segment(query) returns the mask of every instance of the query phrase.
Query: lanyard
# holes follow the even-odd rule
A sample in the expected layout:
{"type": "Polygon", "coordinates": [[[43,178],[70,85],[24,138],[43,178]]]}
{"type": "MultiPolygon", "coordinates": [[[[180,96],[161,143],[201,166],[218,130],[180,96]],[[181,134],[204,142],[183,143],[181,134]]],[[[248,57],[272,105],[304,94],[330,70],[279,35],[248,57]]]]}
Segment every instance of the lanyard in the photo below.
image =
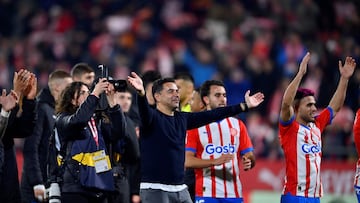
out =
{"type": "Polygon", "coordinates": [[[96,146],[99,146],[98,139],[98,132],[96,126],[95,121],[93,117],[91,117],[90,121],[88,121],[89,126],[94,139],[96,143],[96,146]]]}

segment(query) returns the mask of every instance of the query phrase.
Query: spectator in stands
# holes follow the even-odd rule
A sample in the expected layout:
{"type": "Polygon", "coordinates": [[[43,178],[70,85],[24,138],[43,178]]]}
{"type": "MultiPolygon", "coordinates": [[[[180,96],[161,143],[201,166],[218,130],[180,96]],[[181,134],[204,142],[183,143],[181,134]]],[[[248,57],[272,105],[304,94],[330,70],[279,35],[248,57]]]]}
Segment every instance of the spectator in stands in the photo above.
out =
{"type": "Polygon", "coordinates": [[[297,73],[286,89],[283,98],[281,106],[279,126],[279,135],[281,146],[285,154],[286,170],[285,184],[281,198],[281,203],[290,203],[310,202],[319,203],[323,193],[323,189],[321,184],[320,171],[320,167],[322,152],[322,139],[321,134],[326,126],[331,123],[332,119],[336,116],[343,104],[345,99],[349,79],[353,74],[356,65],[355,60],[350,57],[346,57],[344,65],[339,61],[339,67],[340,79],[336,90],[327,108],[321,111],[319,115],[315,115],[317,110],[316,103],[313,90],[299,88],[302,79],[305,75],[307,71],[307,66],[310,60],[310,53],[306,53],[301,62],[297,73]]]}

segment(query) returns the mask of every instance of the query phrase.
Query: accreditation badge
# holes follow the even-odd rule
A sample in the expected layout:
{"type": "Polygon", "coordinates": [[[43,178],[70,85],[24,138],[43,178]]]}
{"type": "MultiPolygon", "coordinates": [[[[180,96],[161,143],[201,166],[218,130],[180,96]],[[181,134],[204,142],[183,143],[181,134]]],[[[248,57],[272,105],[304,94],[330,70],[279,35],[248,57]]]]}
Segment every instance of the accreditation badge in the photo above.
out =
{"type": "Polygon", "coordinates": [[[100,173],[105,172],[111,170],[111,166],[109,157],[110,156],[106,155],[105,150],[99,150],[101,151],[97,151],[92,154],[92,159],[93,159],[96,172],[96,173],[100,173]]]}

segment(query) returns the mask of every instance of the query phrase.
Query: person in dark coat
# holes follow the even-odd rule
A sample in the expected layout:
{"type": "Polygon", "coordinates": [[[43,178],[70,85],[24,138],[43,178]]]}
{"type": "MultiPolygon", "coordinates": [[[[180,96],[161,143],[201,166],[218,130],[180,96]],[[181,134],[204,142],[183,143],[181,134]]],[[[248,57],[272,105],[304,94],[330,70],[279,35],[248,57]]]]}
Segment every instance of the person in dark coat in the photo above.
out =
{"type": "MultiPolygon", "coordinates": [[[[6,89],[4,89],[3,88],[2,93],[0,96],[0,107],[1,111],[0,116],[0,140],[7,126],[8,120],[10,113],[11,110],[16,106],[18,99],[18,97],[15,91],[12,90],[7,96],[6,93],[6,89]]],[[[1,167],[1,163],[0,165],[1,167]]]]}
{"type": "Polygon", "coordinates": [[[15,72],[13,83],[14,85],[14,90],[19,97],[20,98],[19,103],[16,107],[11,110],[6,130],[2,139],[4,154],[4,162],[0,176],[0,199],[2,203],[20,203],[21,199],[18,176],[18,171],[15,152],[14,142],[13,138],[23,138],[31,135],[36,121],[35,103],[35,98],[37,90],[37,80],[34,74],[26,70],[21,69],[19,72],[15,72]]]}
{"type": "Polygon", "coordinates": [[[124,113],[126,121],[126,136],[114,143],[112,149],[112,159],[114,166],[114,172],[115,188],[116,190],[110,202],[113,203],[121,202],[124,203],[139,203],[140,201],[139,191],[140,187],[140,158],[140,152],[138,140],[139,127],[135,124],[128,114],[132,104],[132,92],[128,88],[123,91],[119,91],[115,93],[116,103],[119,104],[124,113]]]}
{"type": "Polygon", "coordinates": [[[108,194],[115,191],[112,167],[109,156],[109,152],[106,147],[106,143],[120,138],[125,134],[124,131],[126,124],[120,106],[115,104],[114,99],[114,86],[109,83],[106,78],[100,78],[93,89],[91,95],[88,87],[83,82],[74,82],[67,86],[63,92],[60,100],[56,107],[57,118],[55,124],[61,143],[61,151],[67,151],[63,157],[64,161],[64,172],[62,176],[61,193],[61,203],[69,202],[86,203],[91,202],[106,203],[108,200],[108,194]],[[109,107],[105,111],[95,112],[99,104],[100,95],[105,92],[109,107]]]}
{"type": "MultiPolygon", "coordinates": [[[[4,89],[3,88],[2,93],[0,96],[0,107],[1,111],[0,116],[0,175],[2,172],[2,167],[4,163],[4,154],[3,145],[1,141],[2,138],[8,123],[8,119],[10,115],[10,111],[15,107],[18,101],[18,97],[15,91],[12,90],[7,96],[6,93],[6,89],[4,89]]],[[[1,179],[0,178],[0,181],[1,183],[1,179]]]]}
{"type": "Polygon", "coordinates": [[[37,97],[37,121],[32,136],[26,138],[24,143],[23,152],[24,162],[21,181],[21,188],[22,202],[25,203],[41,201],[45,198],[45,184],[47,180],[47,175],[46,171],[47,159],[49,144],[49,138],[53,130],[55,122],[55,103],[60,99],[60,95],[67,85],[71,83],[72,81],[71,75],[67,72],[62,70],[56,70],[49,75],[48,87],[44,87],[37,97]]]}

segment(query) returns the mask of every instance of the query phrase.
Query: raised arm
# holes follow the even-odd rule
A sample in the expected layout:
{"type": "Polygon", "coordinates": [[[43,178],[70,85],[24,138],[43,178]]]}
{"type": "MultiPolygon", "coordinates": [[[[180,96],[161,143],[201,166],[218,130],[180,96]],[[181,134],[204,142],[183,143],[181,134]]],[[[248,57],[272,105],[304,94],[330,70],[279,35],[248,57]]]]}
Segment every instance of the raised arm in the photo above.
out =
{"type": "MultiPolygon", "coordinates": [[[[135,72],[131,72],[131,74],[132,75],[128,76],[128,81],[132,87],[136,90],[139,96],[137,102],[138,100],[138,106],[141,117],[142,126],[145,127],[150,123],[152,122],[152,117],[153,115],[152,110],[147,101],[147,99],[145,95],[146,94],[144,86],[143,87],[143,82],[141,78],[135,72]]],[[[151,94],[152,93],[147,93],[147,94],[151,94]]]]}
{"type": "Polygon", "coordinates": [[[342,65],[342,63],[339,59],[339,71],[341,76],[336,90],[331,100],[330,101],[329,106],[333,109],[334,117],[338,111],[339,112],[344,102],[348,85],[349,78],[352,76],[356,66],[356,64],[355,60],[351,57],[346,57],[344,65],[342,65]]]}
{"type": "Polygon", "coordinates": [[[132,71],[130,76],[128,76],[128,81],[132,87],[134,87],[137,92],[139,95],[140,96],[145,96],[145,90],[144,88],[142,79],[134,72],[133,73],[132,71]]]}
{"type": "Polygon", "coordinates": [[[293,106],[292,105],[298,88],[304,75],[306,74],[307,70],[307,65],[310,59],[310,54],[308,51],[305,56],[303,58],[300,64],[298,72],[295,77],[290,83],[286,89],[283,96],[281,107],[280,119],[283,121],[287,121],[293,116],[294,112],[293,106]]]}
{"type": "Polygon", "coordinates": [[[242,103],[230,106],[222,107],[217,108],[209,111],[206,111],[191,113],[186,114],[188,118],[187,119],[187,129],[191,129],[199,127],[218,120],[223,119],[227,117],[233,116],[243,112],[247,112],[248,110],[249,109],[254,108],[261,104],[264,100],[264,96],[263,93],[259,92],[255,93],[255,94],[250,96],[250,91],[248,90],[245,95],[245,103],[242,103]]]}

